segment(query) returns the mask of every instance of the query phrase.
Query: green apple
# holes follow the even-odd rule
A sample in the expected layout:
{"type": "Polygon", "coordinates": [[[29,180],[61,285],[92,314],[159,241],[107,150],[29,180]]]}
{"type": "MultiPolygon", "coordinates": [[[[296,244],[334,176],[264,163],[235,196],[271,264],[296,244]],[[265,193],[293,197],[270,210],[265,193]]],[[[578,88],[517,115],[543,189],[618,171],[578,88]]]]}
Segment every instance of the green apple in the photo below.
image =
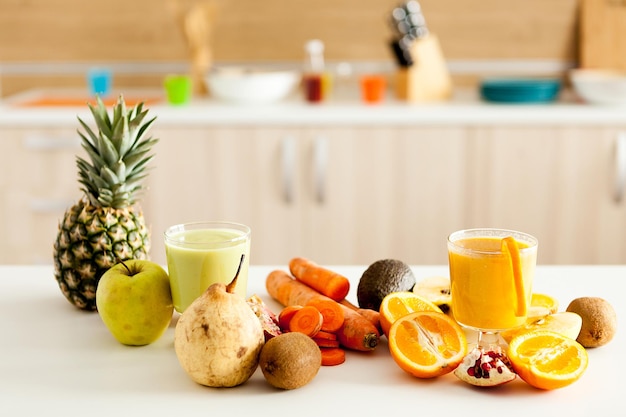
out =
{"type": "Polygon", "coordinates": [[[149,344],[160,338],[170,324],[173,313],[173,304],[168,274],[159,264],[146,260],[129,260],[116,264],[103,274],[98,284],[96,292],[96,304],[99,315],[108,329],[119,342],[125,345],[141,346],[149,344]]]}

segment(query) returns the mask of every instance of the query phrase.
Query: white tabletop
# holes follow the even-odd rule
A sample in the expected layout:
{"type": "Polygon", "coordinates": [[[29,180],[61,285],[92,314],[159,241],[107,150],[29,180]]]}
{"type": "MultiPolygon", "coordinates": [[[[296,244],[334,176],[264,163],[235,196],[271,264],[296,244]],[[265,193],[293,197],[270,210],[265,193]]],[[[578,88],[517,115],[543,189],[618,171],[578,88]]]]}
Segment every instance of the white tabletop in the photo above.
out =
{"type": "MultiPolygon", "coordinates": [[[[3,321],[0,333],[0,416],[37,416],[52,415],[75,416],[251,416],[399,416],[404,414],[429,416],[454,415],[544,416],[559,415],[571,417],[597,415],[607,416],[624,415],[620,405],[625,393],[623,371],[626,338],[621,328],[610,344],[589,351],[589,367],[580,380],[566,388],[552,391],[538,391],[519,379],[495,389],[474,388],[460,381],[452,373],[432,380],[416,379],[403,372],[391,359],[385,337],[372,353],[348,352],[346,363],[335,367],[323,367],[312,382],[302,388],[290,391],[275,390],[267,384],[259,370],[244,384],[238,387],[217,389],[200,386],[191,381],[179,365],[173,347],[173,326],[154,344],[142,347],[124,347],[112,337],[96,313],[79,311],[65,300],[54,279],[51,267],[0,266],[0,311],[3,321]]],[[[533,290],[556,296],[563,311],[572,299],[582,296],[596,296],[604,298],[614,306],[619,319],[626,317],[626,266],[539,266],[533,290]]],[[[275,312],[280,308],[265,292],[264,281],[273,266],[253,266],[250,271],[249,292],[259,294],[275,312]]],[[[365,266],[338,267],[334,270],[349,277],[353,283],[349,299],[355,301],[356,285],[365,266]]],[[[433,275],[447,274],[447,266],[413,266],[417,280],[433,275]]]]}

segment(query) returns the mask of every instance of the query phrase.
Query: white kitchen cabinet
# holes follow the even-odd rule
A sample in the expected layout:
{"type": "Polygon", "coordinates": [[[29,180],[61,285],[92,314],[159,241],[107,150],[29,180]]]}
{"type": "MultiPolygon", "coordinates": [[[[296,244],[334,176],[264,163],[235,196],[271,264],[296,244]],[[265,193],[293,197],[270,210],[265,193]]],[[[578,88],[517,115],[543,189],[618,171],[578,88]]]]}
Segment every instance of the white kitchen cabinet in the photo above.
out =
{"type": "Polygon", "coordinates": [[[164,262],[163,230],[170,225],[182,222],[206,220],[230,220],[248,224],[252,229],[251,262],[259,264],[286,264],[292,256],[305,256],[322,263],[369,263],[383,257],[394,257],[415,263],[446,262],[445,237],[450,229],[463,225],[467,213],[461,209],[465,198],[466,142],[464,129],[364,128],[272,128],[162,128],[156,134],[160,139],[144,207],[153,231],[153,259],[164,262]]]}
{"type": "MultiPolygon", "coordinates": [[[[165,264],[163,231],[174,223],[208,220],[228,220],[248,224],[252,229],[251,263],[285,265],[292,256],[305,256],[324,264],[366,264],[389,256],[415,264],[446,264],[446,235],[460,228],[491,226],[518,229],[538,236],[540,264],[626,263],[626,128],[589,125],[510,125],[393,126],[269,125],[238,126],[171,123],[156,126],[152,134],[160,138],[147,180],[148,187],[141,201],[146,219],[152,231],[152,258],[165,264]]],[[[0,150],[4,158],[0,168],[0,263],[52,263],[52,244],[64,211],[81,197],[75,165],[76,153],[82,153],[75,127],[42,126],[1,127],[0,150]]]]}
{"type": "Polygon", "coordinates": [[[0,181],[0,229],[2,238],[0,242],[0,263],[51,264],[53,259],[53,244],[57,234],[58,224],[67,208],[76,202],[82,194],[77,178],[77,171],[75,159],[77,153],[81,153],[80,140],[75,129],[65,128],[6,128],[0,130],[0,148],[3,158],[0,181]]]}
{"type": "Polygon", "coordinates": [[[326,141],[328,159],[323,179],[323,201],[318,196],[315,163],[309,171],[312,175],[304,183],[303,221],[304,255],[328,264],[340,264],[345,260],[365,264],[384,258],[396,258],[414,264],[443,263],[447,261],[445,237],[451,230],[464,224],[467,213],[462,209],[466,198],[465,173],[467,168],[465,130],[461,128],[363,128],[307,129],[304,134],[310,141],[309,160],[316,161],[316,141],[326,141]]]}
{"type": "Polygon", "coordinates": [[[531,233],[539,239],[538,263],[580,264],[593,263],[626,263],[626,199],[623,195],[626,182],[626,128],[580,127],[509,127],[477,128],[473,130],[470,156],[474,168],[470,179],[472,226],[489,226],[515,229],[531,233]]]}
{"type": "MultiPolygon", "coordinates": [[[[283,148],[283,141],[287,141],[292,132],[279,129],[252,129],[167,127],[154,132],[160,140],[155,149],[156,156],[152,164],[154,168],[149,175],[149,188],[143,202],[146,220],[151,227],[153,239],[151,254],[154,260],[165,263],[163,233],[170,225],[187,222],[210,220],[232,221],[247,224],[252,228],[251,262],[259,264],[278,260],[280,255],[299,250],[300,223],[299,200],[285,201],[285,187],[281,163],[283,148]]],[[[299,175],[298,161],[294,161],[294,175],[299,175]]],[[[298,183],[298,178],[292,178],[293,183],[298,183]]]]}

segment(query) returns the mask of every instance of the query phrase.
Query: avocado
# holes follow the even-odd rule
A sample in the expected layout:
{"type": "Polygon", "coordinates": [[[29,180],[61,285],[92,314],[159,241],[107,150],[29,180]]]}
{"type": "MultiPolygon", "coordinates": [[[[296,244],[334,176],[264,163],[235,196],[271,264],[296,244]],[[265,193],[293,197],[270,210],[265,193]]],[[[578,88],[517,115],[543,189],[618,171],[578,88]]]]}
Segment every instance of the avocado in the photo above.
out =
{"type": "Polygon", "coordinates": [[[416,283],[415,277],[410,267],[405,263],[399,260],[393,259],[383,259],[375,262],[368,267],[361,276],[357,289],[357,299],[360,308],[365,308],[379,311],[380,305],[384,297],[392,292],[405,291],[411,291],[416,283]]]}

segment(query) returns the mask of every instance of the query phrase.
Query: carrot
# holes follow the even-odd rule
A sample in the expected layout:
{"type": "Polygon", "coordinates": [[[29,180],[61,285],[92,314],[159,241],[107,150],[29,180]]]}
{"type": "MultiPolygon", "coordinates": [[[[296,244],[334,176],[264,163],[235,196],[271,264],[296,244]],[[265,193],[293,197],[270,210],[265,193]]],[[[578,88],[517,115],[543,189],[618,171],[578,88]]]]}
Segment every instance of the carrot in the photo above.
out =
{"type": "Polygon", "coordinates": [[[374,325],[378,330],[381,335],[382,333],[382,328],[380,322],[380,312],[370,309],[360,308],[354,305],[350,302],[344,298],[340,303],[346,306],[359,313],[374,325]]]}
{"type": "Polygon", "coordinates": [[[345,356],[345,351],[340,348],[326,348],[322,347],[320,348],[322,359],[322,366],[332,366],[339,365],[345,362],[346,357],[345,356]]]}
{"type": "Polygon", "coordinates": [[[341,345],[347,348],[366,351],[374,349],[377,345],[379,340],[380,334],[379,330],[367,319],[360,314],[342,305],[345,316],[343,325],[337,332],[338,339],[341,345]]]}
{"type": "Polygon", "coordinates": [[[323,315],[323,322],[321,330],[332,332],[336,331],[340,328],[344,321],[344,312],[340,305],[336,301],[320,298],[313,298],[305,305],[312,306],[318,310],[323,315]]]}
{"type": "Polygon", "coordinates": [[[311,339],[321,348],[339,348],[340,346],[339,342],[336,340],[332,340],[321,338],[319,338],[316,336],[311,339]]]}
{"type": "Polygon", "coordinates": [[[289,330],[292,332],[299,332],[313,338],[321,329],[323,321],[323,316],[314,306],[303,306],[295,313],[289,323],[289,330]]]}
{"type": "Polygon", "coordinates": [[[337,335],[334,333],[329,332],[322,330],[320,330],[316,335],[315,337],[319,339],[336,340],[337,340],[337,335]]]}
{"type": "MultiPolygon", "coordinates": [[[[363,351],[371,351],[378,345],[380,334],[374,325],[358,313],[345,306],[341,305],[344,313],[344,322],[340,329],[336,331],[338,339],[342,346],[349,349],[363,351]]],[[[266,288],[269,295],[284,306],[295,305],[306,305],[311,299],[316,298],[330,299],[304,284],[292,278],[287,272],[280,270],[274,270],[267,275],[266,282],[266,288]]]]}
{"type": "Polygon", "coordinates": [[[289,268],[292,275],[298,280],[316,290],[320,293],[338,302],[346,297],[350,288],[350,283],[347,278],[335,272],[320,266],[310,260],[299,257],[295,257],[289,263],[289,268]]]}
{"type": "Polygon", "coordinates": [[[279,313],[278,320],[278,324],[282,331],[289,331],[289,324],[295,313],[303,307],[300,305],[291,305],[283,308],[279,313]]]}

